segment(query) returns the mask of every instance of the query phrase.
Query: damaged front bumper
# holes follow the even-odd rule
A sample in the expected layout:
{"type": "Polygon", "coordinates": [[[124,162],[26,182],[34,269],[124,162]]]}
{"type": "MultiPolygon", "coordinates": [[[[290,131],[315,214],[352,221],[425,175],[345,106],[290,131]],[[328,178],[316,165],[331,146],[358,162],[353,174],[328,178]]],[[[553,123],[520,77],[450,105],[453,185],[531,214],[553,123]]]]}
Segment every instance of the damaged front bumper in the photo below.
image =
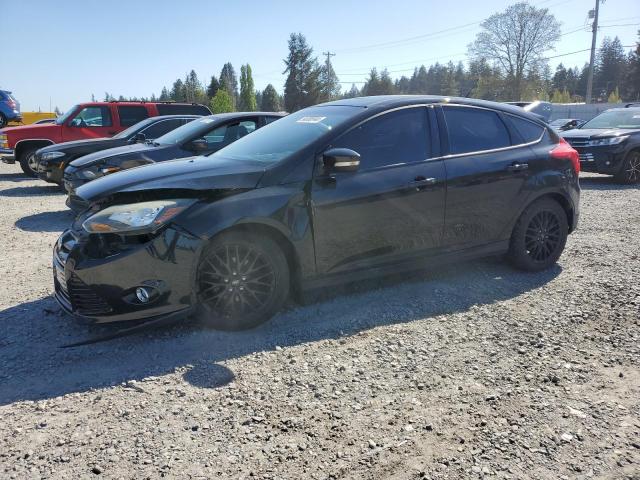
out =
{"type": "Polygon", "coordinates": [[[53,271],[56,300],[65,311],[96,323],[104,323],[156,318],[183,313],[188,316],[195,306],[194,283],[197,259],[202,245],[201,239],[177,228],[169,226],[152,238],[97,234],[89,234],[80,228],[74,228],[63,233],[55,244],[53,252],[53,271]],[[146,295],[139,296],[136,291],[142,287],[146,295]]]}

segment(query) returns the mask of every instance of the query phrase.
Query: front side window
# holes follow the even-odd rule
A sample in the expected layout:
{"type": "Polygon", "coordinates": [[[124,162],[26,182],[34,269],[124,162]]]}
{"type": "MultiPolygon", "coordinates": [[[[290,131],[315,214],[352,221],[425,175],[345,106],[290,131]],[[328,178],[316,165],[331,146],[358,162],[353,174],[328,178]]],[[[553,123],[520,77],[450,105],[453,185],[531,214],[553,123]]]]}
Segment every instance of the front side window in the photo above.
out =
{"type": "Polygon", "coordinates": [[[133,125],[149,117],[147,110],[144,106],[117,106],[118,113],[120,120],[120,125],[124,127],[128,127],[133,125]]]}
{"type": "Polygon", "coordinates": [[[252,132],[256,129],[256,121],[252,120],[244,120],[246,121],[232,123],[221,126],[214,129],[203,136],[211,148],[219,149],[234,142],[239,139],[252,132]]]}
{"type": "Polygon", "coordinates": [[[107,127],[112,125],[112,120],[110,110],[107,106],[91,106],[90,107],[86,107],[80,110],[77,114],[71,121],[70,126],[75,127],[107,127]]]}
{"type": "Polygon", "coordinates": [[[407,108],[384,114],[367,121],[344,134],[332,144],[332,147],[348,148],[360,154],[360,170],[366,170],[390,165],[417,162],[427,159],[430,155],[430,144],[428,137],[427,110],[423,107],[407,108]]]}
{"type": "Polygon", "coordinates": [[[497,113],[490,110],[464,107],[445,107],[443,109],[448,132],[450,154],[461,154],[507,147],[511,145],[510,136],[504,124],[497,113]]]}

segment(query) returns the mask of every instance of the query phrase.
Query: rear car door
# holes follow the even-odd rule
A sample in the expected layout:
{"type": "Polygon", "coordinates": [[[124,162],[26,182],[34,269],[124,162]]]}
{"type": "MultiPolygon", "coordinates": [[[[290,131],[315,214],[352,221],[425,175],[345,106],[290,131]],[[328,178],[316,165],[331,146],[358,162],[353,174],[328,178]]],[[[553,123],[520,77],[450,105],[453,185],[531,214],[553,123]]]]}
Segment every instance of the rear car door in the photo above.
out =
{"type": "Polygon", "coordinates": [[[431,130],[430,125],[435,125],[435,116],[429,113],[431,109],[424,106],[412,106],[380,114],[354,127],[327,146],[354,150],[362,156],[358,171],[352,172],[324,173],[320,155],[312,184],[312,208],[317,271],[322,274],[367,267],[410,258],[417,254],[440,246],[444,220],[445,182],[443,159],[438,159],[438,143],[432,140],[438,134],[436,129],[431,130]]]}
{"type": "Polygon", "coordinates": [[[114,113],[109,105],[90,105],[81,108],[66,122],[62,132],[63,141],[67,141],[93,138],[110,137],[117,133],[119,130],[114,123],[114,113]]]}
{"type": "Polygon", "coordinates": [[[447,176],[447,196],[443,243],[445,247],[462,248],[486,244],[505,239],[505,229],[522,203],[522,191],[531,173],[530,167],[535,160],[535,155],[531,148],[511,131],[503,114],[490,109],[468,106],[446,105],[439,108],[439,117],[444,150],[447,176]]]}

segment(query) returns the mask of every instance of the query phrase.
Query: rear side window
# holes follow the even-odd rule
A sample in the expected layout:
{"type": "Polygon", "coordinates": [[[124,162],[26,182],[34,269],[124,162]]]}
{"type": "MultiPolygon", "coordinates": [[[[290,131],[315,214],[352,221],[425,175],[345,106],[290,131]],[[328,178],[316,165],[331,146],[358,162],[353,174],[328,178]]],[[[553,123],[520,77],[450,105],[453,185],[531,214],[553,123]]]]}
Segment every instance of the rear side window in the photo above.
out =
{"type": "Polygon", "coordinates": [[[6,100],[7,98],[4,93],[5,92],[0,91],[0,100],[6,100]]]}
{"type": "Polygon", "coordinates": [[[174,104],[157,104],[157,107],[159,115],[211,115],[211,111],[206,107],[202,105],[174,104]]]}
{"type": "Polygon", "coordinates": [[[140,121],[145,119],[149,117],[146,107],[142,106],[117,106],[121,126],[126,127],[132,126],[140,121]]]}
{"type": "Polygon", "coordinates": [[[255,130],[257,125],[255,120],[244,120],[246,121],[231,123],[218,127],[202,136],[206,139],[206,140],[210,148],[220,149],[221,148],[232,143],[255,130]]]}
{"type": "Polygon", "coordinates": [[[428,140],[428,134],[427,113],[424,107],[403,109],[378,116],[354,128],[335,141],[333,146],[352,149],[361,155],[361,170],[371,169],[390,165],[423,161],[430,156],[430,144],[428,140]]]}
{"type": "Polygon", "coordinates": [[[543,133],[544,127],[530,121],[515,116],[509,115],[508,117],[516,131],[520,135],[524,141],[524,143],[528,143],[538,141],[541,137],[543,133]]]}
{"type": "Polygon", "coordinates": [[[451,154],[460,154],[506,147],[511,145],[509,133],[498,114],[490,110],[462,107],[443,107],[444,114],[447,126],[449,142],[449,149],[451,154]]]}
{"type": "Polygon", "coordinates": [[[181,119],[170,119],[162,120],[144,129],[140,132],[145,134],[146,139],[155,139],[171,131],[180,126],[184,125],[188,121],[185,119],[181,119]]]}

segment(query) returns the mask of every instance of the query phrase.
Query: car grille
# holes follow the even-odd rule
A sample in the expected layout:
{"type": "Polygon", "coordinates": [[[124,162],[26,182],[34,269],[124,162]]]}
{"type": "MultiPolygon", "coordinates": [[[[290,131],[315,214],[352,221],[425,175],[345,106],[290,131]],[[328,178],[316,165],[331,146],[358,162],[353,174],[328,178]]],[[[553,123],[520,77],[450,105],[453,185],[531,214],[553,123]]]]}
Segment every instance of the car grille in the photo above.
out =
{"type": "Polygon", "coordinates": [[[74,246],[77,242],[72,232],[66,232],[59,240],[55,247],[54,252],[53,264],[54,270],[54,282],[57,298],[63,305],[67,309],[76,313],[89,316],[107,314],[111,312],[112,308],[74,273],[72,272],[68,278],[65,274],[65,267],[69,254],[74,246]]]}
{"type": "Polygon", "coordinates": [[[566,141],[573,147],[584,147],[588,146],[589,140],[588,138],[565,138],[566,141]]]}
{"type": "Polygon", "coordinates": [[[591,153],[580,153],[579,156],[579,160],[583,162],[593,162],[595,159],[593,154],[591,153]]]}

